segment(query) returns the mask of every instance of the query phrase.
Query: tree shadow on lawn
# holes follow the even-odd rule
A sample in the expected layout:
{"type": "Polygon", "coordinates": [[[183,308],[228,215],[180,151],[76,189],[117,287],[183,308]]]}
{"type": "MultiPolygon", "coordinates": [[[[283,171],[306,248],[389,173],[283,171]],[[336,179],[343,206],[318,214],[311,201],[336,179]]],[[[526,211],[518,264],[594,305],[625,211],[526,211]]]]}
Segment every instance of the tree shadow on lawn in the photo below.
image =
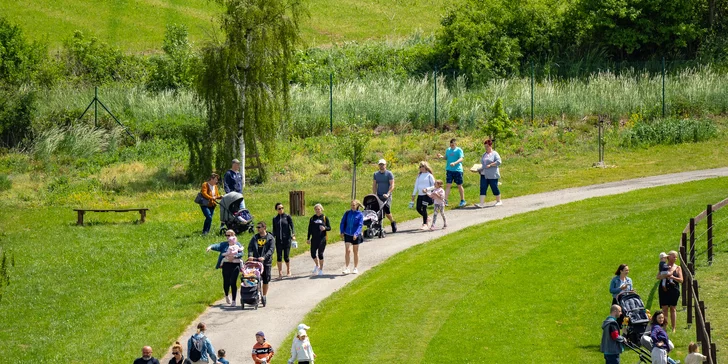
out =
{"type": "Polygon", "coordinates": [[[89,221],[85,220],[83,225],[79,226],[76,222],[66,224],[72,227],[83,227],[106,226],[134,226],[141,225],[140,221],[141,220],[137,219],[133,221],[89,221]]]}

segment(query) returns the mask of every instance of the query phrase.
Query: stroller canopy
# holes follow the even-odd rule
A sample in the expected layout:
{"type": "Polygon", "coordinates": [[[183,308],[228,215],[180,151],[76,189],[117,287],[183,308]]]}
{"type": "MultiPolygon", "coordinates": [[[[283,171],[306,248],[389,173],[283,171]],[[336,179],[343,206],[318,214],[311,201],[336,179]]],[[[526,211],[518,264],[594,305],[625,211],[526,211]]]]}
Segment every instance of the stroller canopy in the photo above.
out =
{"type": "Polygon", "coordinates": [[[241,203],[244,199],[243,195],[237,192],[231,192],[224,195],[220,201],[220,220],[223,222],[229,221],[234,218],[233,214],[239,211],[241,203]]]}
{"type": "Polygon", "coordinates": [[[383,208],[383,207],[386,203],[386,201],[381,201],[378,197],[377,195],[371,194],[365,196],[362,201],[362,204],[366,210],[371,210],[377,212],[383,208]]]}

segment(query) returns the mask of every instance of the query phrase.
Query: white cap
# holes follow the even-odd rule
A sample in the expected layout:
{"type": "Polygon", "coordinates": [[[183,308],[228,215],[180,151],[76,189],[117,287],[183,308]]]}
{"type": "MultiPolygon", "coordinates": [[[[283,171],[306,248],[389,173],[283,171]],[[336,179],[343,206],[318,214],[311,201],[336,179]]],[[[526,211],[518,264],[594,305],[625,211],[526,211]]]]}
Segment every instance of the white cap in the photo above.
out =
{"type": "Polygon", "coordinates": [[[378,164],[384,164],[386,165],[387,163],[385,159],[380,159],[378,162],[378,164]]]}
{"type": "Polygon", "coordinates": [[[659,258],[662,259],[667,257],[669,255],[664,252],[662,252],[659,254],[659,258]]]}
{"type": "Polygon", "coordinates": [[[306,330],[302,329],[299,329],[298,331],[298,335],[296,335],[300,337],[303,336],[307,336],[307,334],[306,330]]]}
{"type": "Polygon", "coordinates": [[[297,329],[300,330],[307,330],[311,328],[303,323],[302,323],[298,325],[297,329]]]}

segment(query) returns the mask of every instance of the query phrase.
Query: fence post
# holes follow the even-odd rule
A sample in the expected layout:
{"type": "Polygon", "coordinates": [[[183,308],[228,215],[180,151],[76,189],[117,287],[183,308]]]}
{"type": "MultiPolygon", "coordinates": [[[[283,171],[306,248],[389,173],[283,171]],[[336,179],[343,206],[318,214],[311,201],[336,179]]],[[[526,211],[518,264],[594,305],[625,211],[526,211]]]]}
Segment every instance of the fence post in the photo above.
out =
{"type": "MultiPolygon", "coordinates": [[[[94,103],[94,127],[97,127],[98,107],[98,105],[95,101],[94,103]]],[[[95,95],[94,100],[97,100],[98,98],[98,88],[96,85],[95,90],[95,95]]]]}
{"type": "MultiPolygon", "coordinates": [[[[679,247],[679,252],[682,262],[687,262],[686,255],[686,244],[687,238],[686,233],[682,233],[681,240],[680,249],[679,247]]],[[[681,292],[682,306],[685,307],[686,305],[686,288],[684,283],[682,286],[681,284],[681,292]]]]}
{"type": "Polygon", "coordinates": [[[704,329],[702,320],[700,318],[699,312],[700,308],[696,303],[695,307],[696,325],[696,339],[701,342],[705,342],[705,338],[703,336],[703,329],[704,329]]]}
{"type": "Polygon", "coordinates": [[[695,220],[694,218],[690,218],[689,223],[689,240],[690,244],[689,247],[689,261],[693,266],[693,270],[691,270],[691,273],[694,273],[695,265],[695,220]]]}
{"type": "Polygon", "coordinates": [[[665,115],[665,57],[663,57],[662,60],[662,116],[664,119],[665,115]]]}
{"type": "Polygon", "coordinates": [[[709,356],[712,360],[712,363],[710,364],[716,364],[717,362],[717,348],[715,343],[711,343],[710,346],[710,351],[711,355],[709,356]]]}
{"type": "Polygon", "coordinates": [[[331,72],[330,75],[329,91],[330,91],[329,95],[330,107],[330,132],[333,133],[333,72],[331,72]]]}
{"type": "Polygon", "coordinates": [[[535,78],[534,63],[532,59],[531,61],[531,122],[535,121],[534,120],[535,99],[534,91],[535,83],[535,78]]]}
{"type": "MultiPolygon", "coordinates": [[[[697,289],[697,281],[693,279],[692,282],[683,282],[683,286],[686,288],[687,304],[687,315],[686,322],[689,327],[692,323],[692,307],[693,305],[692,292],[697,292],[696,287],[697,289]]],[[[697,320],[697,315],[696,318],[697,320]]]]}
{"type": "Polygon", "coordinates": [[[434,124],[436,130],[438,126],[438,121],[437,100],[437,68],[436,66],[433,72],[434,90],[434,124]]]}
{"type": "Polygon", "coordinates": [[[711,204],[709,204],[706,209],[707,223],[707,231],[706,229],[707,237],[707,247],[708,265],[712,265],[713,257],[713,228],[712,215],[713,213],[711,204]]]}

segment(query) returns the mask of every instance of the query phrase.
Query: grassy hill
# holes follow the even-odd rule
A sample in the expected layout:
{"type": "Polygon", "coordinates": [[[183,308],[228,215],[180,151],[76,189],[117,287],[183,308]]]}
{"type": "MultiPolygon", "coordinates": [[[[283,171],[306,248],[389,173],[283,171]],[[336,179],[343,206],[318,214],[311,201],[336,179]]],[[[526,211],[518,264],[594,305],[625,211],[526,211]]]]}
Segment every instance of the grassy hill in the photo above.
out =
{"type": "MultiPolygon", "coordinates": [[[[52,49],[58,48],[75,30],[93,33],[101,39],[126,51],[145,52],[160,50],[166,24],[172,23],[185,24],[189,29],[191,40],[200,42],[217,30],[215,18],[223,9],[213,0],[111,0],[89,1],[71,0],[18,2],[13,0],[0,0],[0,13],[14,23],[20,25],[31,39],[47,41],[52,49]]],[[[303,20],[302,35],[308,45],[321,45],[337,42],[378,38],[394,38],[409,34],[418,29],[428,33],[435,29],[444,10],[445,0],[306,0],[311,17],[303,20]]]]}

